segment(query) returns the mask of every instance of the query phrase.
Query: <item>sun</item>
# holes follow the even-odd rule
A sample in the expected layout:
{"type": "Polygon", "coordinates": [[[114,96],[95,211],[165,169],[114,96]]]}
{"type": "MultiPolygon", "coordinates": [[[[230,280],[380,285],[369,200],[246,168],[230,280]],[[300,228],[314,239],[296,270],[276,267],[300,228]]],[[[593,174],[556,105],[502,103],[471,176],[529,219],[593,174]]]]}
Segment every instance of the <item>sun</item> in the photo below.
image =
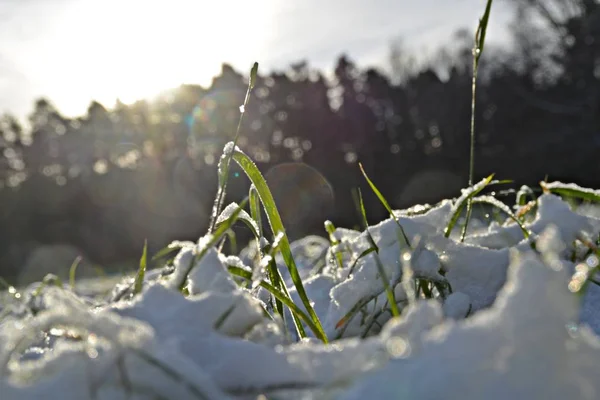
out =
{"type": "Polygon", "coordinates": [[[274,13],[274,0],[250,1],[243,0],[215,1],[160,0],[154,1],[130,0],[80,0],[69,5],[53,25],[54,29],[45,42],[51,47],[39,50],[49,62],[40,63],[40,67],[45,69],[43,87],[49,93],[57,94],[50,99],[66,114],[81,114],[93,98],[109,107],[115,104],[116,99],[126,103],[153,96],[164,90],[176,87],[184,83],[210,84],[211,78],[219,73],[222,62],[244,67],[265,53],[264,44],[269,41],[269,14],[274,13]]]}

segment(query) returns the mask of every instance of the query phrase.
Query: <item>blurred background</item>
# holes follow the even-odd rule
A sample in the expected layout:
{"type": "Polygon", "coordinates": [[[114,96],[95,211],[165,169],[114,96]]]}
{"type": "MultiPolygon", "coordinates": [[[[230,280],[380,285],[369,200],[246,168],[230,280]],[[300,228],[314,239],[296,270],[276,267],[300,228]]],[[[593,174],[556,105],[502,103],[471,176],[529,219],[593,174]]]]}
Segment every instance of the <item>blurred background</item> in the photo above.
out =
{"type": "MultiPolygon", "coordinates": [[[[151,254],[173,240],[194,240],[206,232],[217,185],[216,167],[224,144],[234,138],[252,62],[260,62],[259,78],[244,117],[239,144],[266,174],[293,239],[308,234],[324,234],[323,219],[331,219],[336,226],[353,227],[360,223],[351,194],[354,187],[362,188],[371,224],[387,215],[360,175],[359,161],[393,207],[399,208],[459,195],[468,178],[473,35],[486,0],[338,0],[170,1],[113,0],[0,0],[0,275],[14,285],[40,279],[47,273],[67,270],[76,257],[82,256],[82,274],[134,269],[146,238],[151,254]]],[[[544,177],[598,187],[598,151],[600,147],[600,3],[596,0],[495,0],[478,85],[476,179],[494,173],[500,178],[534,186],[544,177]]],[[[242,172],[232,169],[227,202],[243,199],[250,185],[242,172]]],[[[240,227],[238,245],[244,245],[251,235],[240,227]]]]}

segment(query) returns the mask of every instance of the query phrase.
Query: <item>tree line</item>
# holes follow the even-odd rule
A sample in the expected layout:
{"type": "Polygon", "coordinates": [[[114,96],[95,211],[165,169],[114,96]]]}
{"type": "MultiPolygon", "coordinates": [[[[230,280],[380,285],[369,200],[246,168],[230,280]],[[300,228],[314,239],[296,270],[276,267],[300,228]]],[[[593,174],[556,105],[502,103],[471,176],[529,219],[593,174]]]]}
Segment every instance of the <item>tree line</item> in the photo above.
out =
{"type": "MultiPolygon", "coordinates": [[[[27,127],[7,113],[0,120],[0,276],[14,277],[32,249],[43,244],[70,243],[95,262],[105,265],[138,258],[145,239],[155,251],[173,239],[195,239],[206,230],[217,185],[216,167],[224,145],[234,137],[247,85],[247,77],[227,64],[208,88],[186,84],[151,99],[109,108],[92,101],[85,116],[67,119],[48,99],[37,99],[27,127]]],[[[324,233],[323,218],[331,219],[338,226],[354,227],[359,222],[351,190],[361,187],[372,223],[384,217],[386,212],[370,192],[358,167],[358,161],[393,206],[404,207],[458,195],[467,182],[471,101],[472,35],[462,30],[453,37],[452,46],[441,47],[432,58],[416,64],[410,54],[398,44],[391,49],[389,73],[375,68],[359,68],[347,54],[337,58],[332,77],[311,67],[305,60],[292,64],[287,70],[260,75],[248,104],[238,145],[255,160],[263,173],[284,162],[304,163],[314,168],[331,184],[334,206],[322,211],[319,198],[314,202],[320,218],[307,218],[297,234],[324,233]]],[[[487,48],[478,82],[476,172],[478,178],[492,173],[520,184],[535,185],[545,177],[593,186],[599,185],[596,157],[600,144],[600,6],[596,0],[514,0],[513,47],[509,50],[487,48]]],[[[282,205],[291,214],[303,199],[318,195],[319,181],[315,175],[303,180],[293,174],[279,178],[282,205]]],[[[239,200],[247,194],[248,183],[238,169],[233,168],[227,201],[239,200]]]]}

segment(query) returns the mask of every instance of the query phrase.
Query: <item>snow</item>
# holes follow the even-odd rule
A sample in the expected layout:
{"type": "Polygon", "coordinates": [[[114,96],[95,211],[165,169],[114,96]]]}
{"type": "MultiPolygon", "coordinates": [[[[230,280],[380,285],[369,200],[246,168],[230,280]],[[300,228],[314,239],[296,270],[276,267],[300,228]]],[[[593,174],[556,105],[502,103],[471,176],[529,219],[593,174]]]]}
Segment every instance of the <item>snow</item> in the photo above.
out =
{"type": "MultiPolygon", "coordinates": [[[[91,294],[89,289],[72,289],[49,279],[2,297],[0,312],[0,396],[1,400],[48,398],[75,399],[256,399],[261,397],[282,399],[433,399],[446,398],[481,399],[532,398],[557,399],[594,399],[600,397],[600,381],[595,377],[600,363],[600,287],[590,282],[583,296],[573,292],[595,269],[599,261],[583,241],[594,243],[600,231],[600,212],[589,205],[575,210],[558,195],[546,193],[537,198],[536,211],[523,220],[535,250],[511,218],[468,234],[464,242],[443,233],[460,200],[444,200],[437,205],[394,211],[412,246],[407,248],[392,217],[368,228],[378,250],[364,254],[371,246],[367,233],[339,227],[330,234],[336,245],[321,237],[309,236],[290,244],[306,292],[331,343],[324,344],[305,326],[309,338],[298,340],[288,308],[283,319],[273,311],[269,292],[260,287],[240,286],[227,269],[232,265],[265,280],[254,240],[238,255],[226,255],[211,246],[215,239],[210,235],[182,245],[171,267],[148,271],[141,293],[133,295],[131,278],[125,278],[106,299],[91,294]],[[376,262],[381,262],[402,316],[393,318],[376,262]],[[423,287],[429,287],[431,298],[414,297],[423,287]],[[344,260],[339,267],[336,253],[344,260]]],[[[294,303],[303,311],[304,306],[279,253],[274,258],[294,303]]],[[[572,185],[546,184],[548,188],[576,190],[591,195],[597,192],[572,185]]],[[[474,191],[463,191],[462,200],[474,191]]]]}

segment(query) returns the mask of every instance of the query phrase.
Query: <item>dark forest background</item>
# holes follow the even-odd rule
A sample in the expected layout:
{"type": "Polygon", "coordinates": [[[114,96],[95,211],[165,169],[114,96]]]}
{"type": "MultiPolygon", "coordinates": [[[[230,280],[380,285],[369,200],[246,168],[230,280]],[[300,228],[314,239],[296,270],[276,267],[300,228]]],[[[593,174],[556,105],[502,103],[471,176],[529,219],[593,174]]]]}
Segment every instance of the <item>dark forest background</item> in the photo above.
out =
{"type": "MultiPolygon", "coordinates": [[[[146,238],[151,252],[174,240],[195,240],[206,231],[217,184],[216,166],[224,144],[234,138],[248,77],[226,65],[208,88],[185,84],[154,99],[108,109],[93,101],[84,117],[66,118],[46,99],[36,100],[27,128],[7,113],[0,119],[0,276],[17,283],[46,263],[58,262],[70,264],[77,254],[109,271],[137,262],[146,238]]],[[[395,208],[457,196],[467,183],[469,142],[473,32],[460,31],[431,58],[419,61],[396,41],[390,49],[391,73],[357,67],[351,58],[343,54],[336,61],[333,80],[301,60],[284,71],[260,75],[247,109],[238,145],[253,158],[264,173],[281,162],[303,162],[317,169],[332,185],[336,207],[326,210],[315,201],[320,219],[308,218],[296,234],[324,234],[323,218],[330,218],[336,226],[353,227],[358,220],[351,194],[353,188],[362,187],[371,222],[378,222],[386,213],[368,189],[358,167],[358,161],[395,208]]],[[[513,44],[510,50],[486,47],[478,82],[476,172],[478,179],[494,172],[498,178],[515,180],[515,185],[535,185],[546,177],[593,187],[600,185],[598,157],[600,146],[600,6],[597,0],[514,0],[513,44]]],[[[248,181],[234,168],[227,201],[241,200],[247,193],[248,181]]],[[[311,181],[297,184],[311,196],[311,181]]],[[[298,205],[288,199],[287,208],[298,205]]]]}

